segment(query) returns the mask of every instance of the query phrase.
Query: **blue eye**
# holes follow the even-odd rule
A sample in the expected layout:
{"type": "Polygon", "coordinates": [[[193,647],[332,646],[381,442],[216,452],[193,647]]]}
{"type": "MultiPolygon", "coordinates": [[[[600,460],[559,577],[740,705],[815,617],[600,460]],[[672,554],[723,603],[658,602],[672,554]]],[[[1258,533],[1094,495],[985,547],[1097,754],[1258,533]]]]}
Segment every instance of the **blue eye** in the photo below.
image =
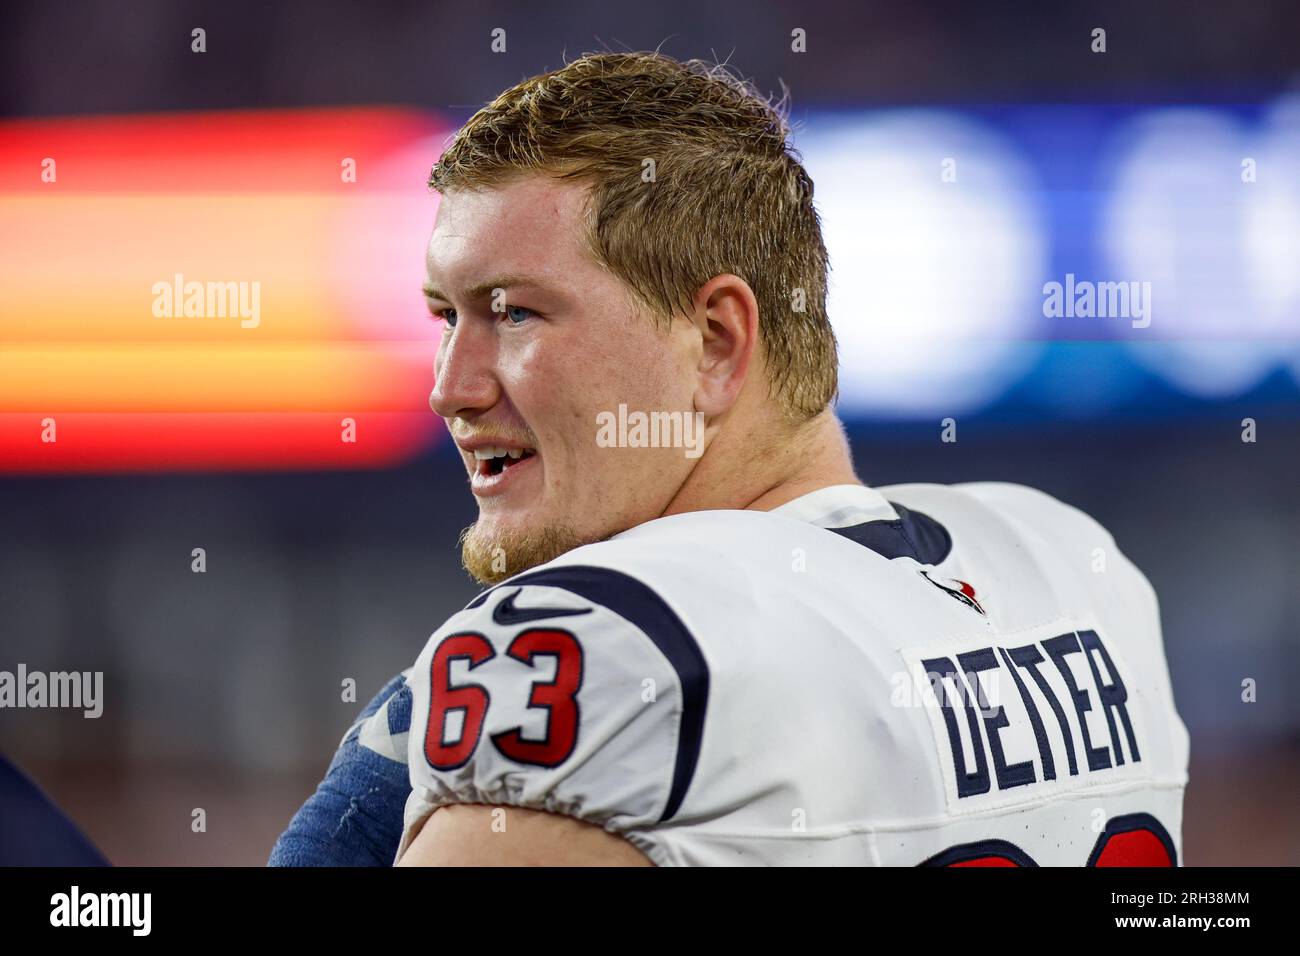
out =
{"type": "Polygon", "coordinates": [[[443,319],[446,323],[448,328],[455,328],[457,320],[456,309],[445,309],[437,310],[432,313],[434,317],[443,319]]]}
{"type": "Polygon", "coordinates": [[[508,306],[506,313],[512,324],[522,324],[529,316],[536,315],[531,310],[518,306],[508,306]]]}

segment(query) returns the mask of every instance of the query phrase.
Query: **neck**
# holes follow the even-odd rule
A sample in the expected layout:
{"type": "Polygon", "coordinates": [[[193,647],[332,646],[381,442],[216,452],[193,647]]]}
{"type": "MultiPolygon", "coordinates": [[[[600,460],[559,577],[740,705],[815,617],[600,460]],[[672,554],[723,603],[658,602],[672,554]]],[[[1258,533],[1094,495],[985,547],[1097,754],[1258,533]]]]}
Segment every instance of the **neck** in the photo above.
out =
{"type": "Polygon", "coordinates": [[[692,511],[724,509],[768,511],[821,488],[842,484],[861,484],[853,469],[849,447],[838,419],[829,408],[781,440],[752,441],[753,432],[731,437],[721,432],[714,436],[700,462],[664,512],[664,516],[692,511]]]}

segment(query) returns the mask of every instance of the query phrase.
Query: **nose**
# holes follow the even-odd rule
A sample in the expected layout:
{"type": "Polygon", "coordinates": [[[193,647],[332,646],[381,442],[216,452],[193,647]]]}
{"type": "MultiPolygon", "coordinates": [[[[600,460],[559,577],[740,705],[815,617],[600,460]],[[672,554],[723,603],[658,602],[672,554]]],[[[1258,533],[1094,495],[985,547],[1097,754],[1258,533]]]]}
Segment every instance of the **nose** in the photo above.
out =
{"type": "Polygon", "coordinates": [[[499,384],[495,375],[496,341],[490,330],[466,317],[462,319],[441,344],[435,363],[435,384],[430,396],[430,408],[444,419],[462,417],[491,408],[499,398],[499,384]]]}

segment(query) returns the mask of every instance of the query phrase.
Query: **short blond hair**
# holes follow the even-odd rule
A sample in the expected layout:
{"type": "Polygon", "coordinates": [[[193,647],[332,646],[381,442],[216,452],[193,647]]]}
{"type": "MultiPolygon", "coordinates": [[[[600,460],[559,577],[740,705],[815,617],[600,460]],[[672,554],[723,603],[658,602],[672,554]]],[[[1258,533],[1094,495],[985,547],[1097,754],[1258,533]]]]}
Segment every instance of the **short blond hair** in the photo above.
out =
{"type": "Polygon", "coordinates": [[[724,66],[697,60],[681,62],[657,53],[594,53],[515,85],[479,111],[458,131],[430,174],[429,186],[437,190],[492,188],[520,174],[539,173],[592,184],[590,247],[595,260],[624,282],[640,302],[664,320],[691,311],[695,292],[716,275],[733,272],[752,286],[759,308],[761,354],[768,370],[771,395],[794,423],[809,420],[833,402],[837,387],[836,343],[825,304],[829,263],[813,198],[813,183],[788,140],[787,98],[774,104],[724,66]],[[643,175],[653,159],[653,178],[643,175]]]}

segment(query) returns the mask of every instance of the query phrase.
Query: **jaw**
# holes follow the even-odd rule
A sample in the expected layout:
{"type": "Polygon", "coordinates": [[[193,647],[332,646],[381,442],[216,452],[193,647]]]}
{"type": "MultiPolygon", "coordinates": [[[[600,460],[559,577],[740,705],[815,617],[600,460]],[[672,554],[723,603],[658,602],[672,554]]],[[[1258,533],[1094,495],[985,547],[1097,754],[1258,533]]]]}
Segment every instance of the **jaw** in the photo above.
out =
{"type": "Polygon", "coordinates": [[[567,524],[545,523],[534,520],[512,520],[513,516],[481,511],[478,521],[467,529],[462,540],[462,559],[465,567],[481,584],[490,585],[547,562],[588,542],[567,524]]]}
{"type": "Polygon", "coordinates": [[[564,508],[555,508],[553,498],[548,492],[545,469],[538,456],[511,466],[499,474],[484,478],[481,474],[471,474],[470,483],[477,507],[478,517],[470,533],[482,543],[503,547],[535,536],[548,525],[565,522],[564,508]]]}
{"type": "Polygon", "coordinates": [[[546,562],[577,547],[603,540],[660,514],[653,505],[635,496],[625,500],[602,493],[602,486],[610,482],[637,484],[638,474],[613,471],[600,461],[578,461],[578,457],[553,452],[550,461],[544,452],[510,467],[486,495],[475,489],[479,520],[466,531],[462,544],[466,568],[481,582],[501,580],[546,562]]]}

